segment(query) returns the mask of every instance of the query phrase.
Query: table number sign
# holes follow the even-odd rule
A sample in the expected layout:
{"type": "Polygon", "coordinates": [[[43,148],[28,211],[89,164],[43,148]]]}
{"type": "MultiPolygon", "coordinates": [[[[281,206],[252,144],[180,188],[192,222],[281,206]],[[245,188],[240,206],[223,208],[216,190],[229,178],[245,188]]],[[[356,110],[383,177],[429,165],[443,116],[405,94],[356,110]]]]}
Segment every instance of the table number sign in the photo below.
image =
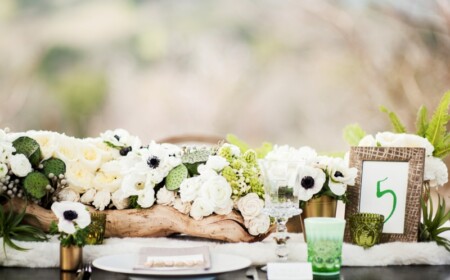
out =
{"type": "MultiPolygon", "coordinates": [[[[385,218],[381,242],[403,241],[408,242],[416,242],[418,238],[418,231],[420,220],[420,200],[422,188],[425,152],[423,148],[372,147],[371,147],[352,147],[350,153],[350,166],[358,168],[358,173],[354,187],[348,187],[348,195],[349,201],[346,205],[346,220],[354,213],[362,212],[383,214],[385,218]]],[[[347,224],[345,235],[345,242],[351,242],[349,227],[347,224]]]]}

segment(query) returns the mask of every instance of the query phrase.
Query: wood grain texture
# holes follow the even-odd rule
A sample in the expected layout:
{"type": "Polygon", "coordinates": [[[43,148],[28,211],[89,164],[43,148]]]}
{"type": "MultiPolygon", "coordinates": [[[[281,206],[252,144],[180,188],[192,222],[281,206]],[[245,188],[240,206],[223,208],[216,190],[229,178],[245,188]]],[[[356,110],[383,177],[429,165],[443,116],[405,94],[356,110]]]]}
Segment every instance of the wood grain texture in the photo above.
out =
{"type": "MultiPolygon", "coordinates": [[[[170,206],[155,205],[148,209],[105,210],[100,212],[107,214],[105,237],[163,237],[179,233],[186,234],[192,236],[229,242],[254,242],[263,240],[274,228],[273,226],[265,235],[253,236],[248,233],[244,225],[244,221],[241,215],[235,211],[227,215],[212,215],[198,221],[182,213],[170,206]]],[[[35,204],[28,204],[23,200],[16,198],[12,199],[8,207],[12,207],[15,211],[19,211],[25,207],[27,213],[35,215],[38,219],[40,223],[39,227],[48,231],[52,221],[58,220],[51,210],[45,209],[35,204]]],[[[92,207],[88,207],[91,212],[96,212],[92,207]]],[[[30,221],[31,224],[38,225],[34,222],[30,221]]]]}

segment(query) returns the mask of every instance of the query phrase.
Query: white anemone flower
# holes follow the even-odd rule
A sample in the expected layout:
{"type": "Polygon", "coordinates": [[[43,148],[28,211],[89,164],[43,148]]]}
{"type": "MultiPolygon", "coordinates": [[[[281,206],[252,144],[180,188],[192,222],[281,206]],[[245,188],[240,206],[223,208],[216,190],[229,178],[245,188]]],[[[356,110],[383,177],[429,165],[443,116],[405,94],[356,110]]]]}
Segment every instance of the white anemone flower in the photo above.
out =
{"type": "Polygon", "coordinates": [[[339,158],[335,158],[330,161],[327,170],[330,177],[328,185],[329,185],[330,189],[335,195],[339,196],[343,195],[346,191],[348,185],[354,186],[357,173],[357,168],[349,168],[346,164],[344,160],[339,158]]]}
{"type": "Polygon", "coordinates": [[[301,166],[299,169],[299,176],[301,184],[299,190],[299,199],[303,201],[307,201],[312,198],[313,195],[319,193],[322,188],[326,180],[326,175],[322,169],[316,168],[309,166],[301,166]]]}
{"type": "Polygon", "coordinates": [[[51,209],[59,220],[58,226],[58,230],[65,233],[70,234],[74,234],[77,230],[76,226],[82,229],[88,226],[91,222],[91,218],[89,213],[84,205],[80,203],[74,202],[65,201],[61,202],[54,202],[51,207],[51,209]]]}

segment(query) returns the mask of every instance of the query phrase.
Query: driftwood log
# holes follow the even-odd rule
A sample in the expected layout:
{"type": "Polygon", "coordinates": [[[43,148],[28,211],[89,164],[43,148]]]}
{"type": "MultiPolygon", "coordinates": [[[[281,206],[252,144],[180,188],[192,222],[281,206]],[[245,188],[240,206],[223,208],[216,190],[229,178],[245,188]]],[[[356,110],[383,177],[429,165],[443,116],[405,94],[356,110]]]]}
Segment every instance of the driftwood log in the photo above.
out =
{"type": "MultiPolygon", "coordinates": [[[[263,240],[273,229],[273,226],[267,234],[257,236],[253,236],[248,233],[244,225],[244,221],[241,215],[234,211],[228,215],[212,215],[197,221],[169,206],[155,205],[148,209],[105,210],[100,212],[107,214],[105,237],[164,237],[180,233],[191,236],[231,242],[253,242],[263,240]]],[[[10,201],[9,206],[16,211],[20,211],[26,207],[26,213],[32,214],[40,221],[40,227],[47,232],[52,221],[56,221],[57,219],[53,212],[37,205],[28,203],[21,199],[14,198],[10,201]]],[[[91,213],[96,211],[92,208],[90,208],[91,213]]]]}

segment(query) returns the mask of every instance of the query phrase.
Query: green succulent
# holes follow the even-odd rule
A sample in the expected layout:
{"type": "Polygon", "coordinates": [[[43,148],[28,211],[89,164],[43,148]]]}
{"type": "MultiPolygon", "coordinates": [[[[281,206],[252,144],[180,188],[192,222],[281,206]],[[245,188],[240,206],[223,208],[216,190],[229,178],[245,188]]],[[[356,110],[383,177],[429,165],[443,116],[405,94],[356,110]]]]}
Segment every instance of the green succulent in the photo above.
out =
{"type": "Polygon", "coordinates": [[[39,199],[43,198],[47,193],[47,186],[51,184],[50,183],[49,179],[43,174],[39,172],[35,171],[33,171],[28,174],[23,181],[23,187],[28,195],[29,195],[34,198],[39,199]]]}
{"type": "Polygon", "coordinates": [[[35,167],[37,167],[41,161],[42,155],[40,148],[40,147],[37,141],[31,138],[26,136],[22,136],[13,141],[13,146],[16,150],[16,153],[23,154],[27,157],[31,164],[35,167]]]}
{"type": "Polygon", "coordinates": [[[173,191],[178,190],[181,184],[188,176],[188,170],[185,165],[181,164],[171,170],[167,175],[165,183],[167,190],[173,191]]]}
{"type": "Polygon", "coordinates": [[[421,198],[421,204],[423,220],[423,223],[420,224],[419,237],[419,241],[429,242],[434,240],[438,245],[443,246],[450,252],[450,240],[447,239],[439,235],[446,231],[450,231],[450,227],[442,227],[450,218],[450,211],[446,212],[446,207],[445,200],[438,195],[438,204],[437,209],[435,214],[433,216],[433,205],[432,198],[428,199],[428,203],[425,202],[423,198],[421,198]]]}
{"type": "Polygon", "coordinates": [[[24,220],[32,221],[38,224],[39,222],[36,217],[30,214],[25,213],[25,208],[21,211],[17,213],[12,211],[11,209],[7,209],[2,205],[0,205],[0,235],[3,239],[3,250],[6,257],[6,245],[16,250],[24,251],[29,249],[18,246],[13,240],[26,241],[47,241],[48,239],[44,231],[38,227],[36,227],[30,224],[25,224],[24,220]]]}
{"type": "Polygon", "coordinates": [[[54,174],[52,175],[58,176],[62,174],[65,174],[66,170],[66,166],[64,162],[60,159],[56,158],[50,158],[42,162],[42,171],[45,176],[49,177],[49,174],[54,174]]]}

